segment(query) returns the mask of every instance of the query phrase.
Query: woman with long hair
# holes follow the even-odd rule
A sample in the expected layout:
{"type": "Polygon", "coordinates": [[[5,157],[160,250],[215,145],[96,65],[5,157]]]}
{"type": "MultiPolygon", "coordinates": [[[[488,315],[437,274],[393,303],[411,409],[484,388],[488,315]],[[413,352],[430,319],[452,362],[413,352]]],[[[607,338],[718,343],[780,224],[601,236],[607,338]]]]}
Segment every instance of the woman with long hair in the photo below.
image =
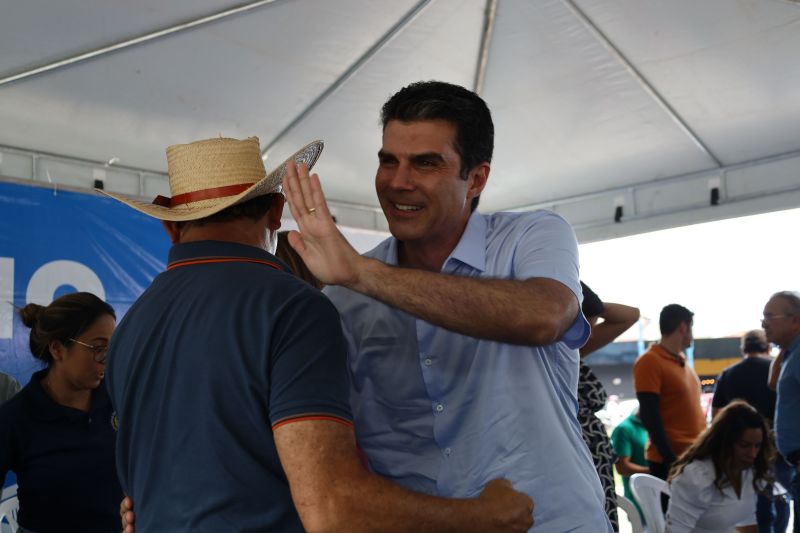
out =
{"type": "Polygon", "coordinates": [[[32,356],[43,362],[47,367],[33,374],[29,383],[15,396],[0,407],[0,478],[11,469],[17,474],[19,506],[18,521],[22,531],[41,533],[54,532],[106,532],[119,530],[119,503],[123,496],[115,469],[116,418],[103,382],[107,350],[116,321],[113,308],[93,294],[82,292],[61,296],[46,307],[30,303],[19,311],[23,323],[31,329],[29,345],[32,356]]]}
{"type": "Polygon", "coordinates": [[[735,528],[742,533],[756,533],[756,493],[771,494],[770,465],[775,453],[768,435],[768,429],[765,419],[751,406],[742,400],[736,400],[720,411],[709,428],[704,431],[693,445],[673,464],[669,477],[671,495],[668,509],[666,531],[670,533],[714,533],[730,531],[735,528]]]}

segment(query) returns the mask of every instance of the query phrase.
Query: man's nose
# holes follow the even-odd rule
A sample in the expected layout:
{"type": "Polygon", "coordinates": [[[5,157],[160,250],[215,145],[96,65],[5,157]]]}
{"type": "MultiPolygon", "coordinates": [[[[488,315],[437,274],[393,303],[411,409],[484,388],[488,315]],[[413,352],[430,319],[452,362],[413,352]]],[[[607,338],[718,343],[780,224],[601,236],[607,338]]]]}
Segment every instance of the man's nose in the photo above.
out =
{"type": "Polygon", "coordinates": [[[400,162],[397,166],[395,171],[392,176],[390,184],[393,188],[406,190],[415,188],[411,166],[405,162],[400,162]]]}

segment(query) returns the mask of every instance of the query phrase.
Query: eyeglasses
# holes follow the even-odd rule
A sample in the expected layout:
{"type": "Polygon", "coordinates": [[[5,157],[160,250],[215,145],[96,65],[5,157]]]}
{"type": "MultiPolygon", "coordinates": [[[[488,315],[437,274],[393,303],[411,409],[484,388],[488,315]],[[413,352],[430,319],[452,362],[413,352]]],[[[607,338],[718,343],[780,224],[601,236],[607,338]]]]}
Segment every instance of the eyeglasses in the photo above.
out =
{"type": "Polygon", "coordinates": [[[764,314],[761,320],[763,322],[771,321],[772,320],[782,318],[789,318],[795,315],[787,314],[764,314]]]}
{"type": "Polygon", "coordinates": [[[107,354],[109,347],[108,345],[104,345],[98,346],[88,344],[73,338],[69,338],[69,340],[90,349],[93,353],[95,361],[99,363],[104,363],[107,358],[107,354]]]}

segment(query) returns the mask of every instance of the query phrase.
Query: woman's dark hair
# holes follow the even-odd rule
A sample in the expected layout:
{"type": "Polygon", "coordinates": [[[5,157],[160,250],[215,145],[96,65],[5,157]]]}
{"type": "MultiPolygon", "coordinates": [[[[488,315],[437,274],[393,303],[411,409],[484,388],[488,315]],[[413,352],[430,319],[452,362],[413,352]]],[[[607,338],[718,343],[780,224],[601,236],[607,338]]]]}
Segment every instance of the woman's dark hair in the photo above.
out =
{"type": "Polygon", "coordinates": [[[278,234],[277,246],[275,255],[290,267],[293,274],[305,281],[314,287],[321,290],[325,285],[313,275],[297,252],[291,246],[288,241],[288,231],[280,231],[278,234]]]}
{"type": "Polygon", "coordinates": [[[109,315],[116,319],[115,311],[111,306],[93,294],[86,292],[79,292],[61,296],[46,306],[31,303],[22,308],[18,312],[24,325],[31,328],[29,343],[30,351],[34,357],[44,362],[49,366],[53,364],[53,357],[49,350],[49,343],[55,340],[68,347],[72,344],[71,338],[77,338],[99,318],[104,315],[109,315]]]}
{"type": "Polygon", "coordinates": [[[604,310],[604,304],[597,294],[587,285],[582,281],[580,281],[581,288],[583,293],[582,312],[587,319],[601,315],[604,310]]]}
{"type": "Polygon", "coordinates": [[[735,400],[719,412],[711,424],[697,439],[694,443],[672,466],[669,476],[670,481],[684,470],[691,461],[710,459],[714,465],[715,475],[714,484],[720,492],[727,486],[731,485],[737,469],[735,463],[734,446],[747,429],[760,429],[763,437],[762,443],[753,465],[753,486],[755,491],[771,494],[772,482],[770,466],[776,455],[765,419],[751,406],[743,400],[735,400]],[[762,487],[766,481],[766,488],[762,487]]]}
{"type": "MultiPolygon", "coordinates": [[[[403,88],[392,96],[382,107],[381,118],[383,129],[392,120],[407,122],[443,120],[455,126],[456,136],[454,147],[461,160],[461,177],[466,180],[471,169],[484,162],[490,163],[493,155],[494,127],[490,111],[484,100],[475,93],[461,86],[439,81],[424,81],[414,83],[403,88]]],[[[470,207],[474,211],[478,205],[479,197],[475,197],[470,207]]]]}

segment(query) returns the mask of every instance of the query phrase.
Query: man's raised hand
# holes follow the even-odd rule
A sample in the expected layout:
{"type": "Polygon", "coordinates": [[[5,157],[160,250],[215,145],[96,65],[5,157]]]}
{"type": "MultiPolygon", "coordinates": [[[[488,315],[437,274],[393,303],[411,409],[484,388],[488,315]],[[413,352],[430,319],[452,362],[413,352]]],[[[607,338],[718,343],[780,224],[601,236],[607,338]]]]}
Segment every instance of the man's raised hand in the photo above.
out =
{"type": "Polygon", "coordinates": [[[297,223],[299,230],[290,232],[288,236],[289,243],[296,250],[312,273],[325,284],[352,286],[357,283],[361,266],[364,260],[347,241],[335,225],[323,194],[318,175],[310,174],[305,164],[296,165],[290,160],[287,164],[287,174],[284,180],[284,187],[292,215],[297,223]]]}

